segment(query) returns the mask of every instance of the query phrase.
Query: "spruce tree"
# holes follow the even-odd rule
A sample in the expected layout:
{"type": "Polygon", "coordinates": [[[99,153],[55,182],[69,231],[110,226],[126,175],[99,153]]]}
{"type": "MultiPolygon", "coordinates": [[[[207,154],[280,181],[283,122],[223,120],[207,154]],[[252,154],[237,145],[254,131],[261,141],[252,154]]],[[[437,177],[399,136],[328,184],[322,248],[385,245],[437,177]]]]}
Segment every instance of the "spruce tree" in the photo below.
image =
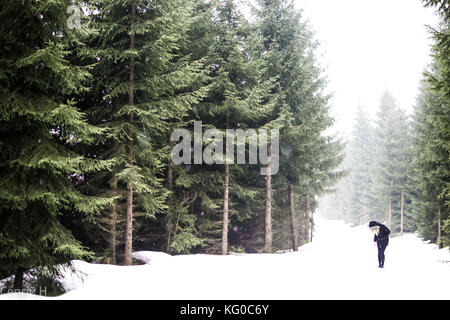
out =
{"type": "Polygon", "coordinates": [[[421,111],[419,108],[419,123],[417,148],[429,149],[424,155],[416,152],[417,168],[422,177],[418,179],[421,196],[418,201],[423,204],[419,212],[430,219],[419,218],[422,233],[429,229],[430,221],[435,221],[436,225],[433,232],[427,231],[427,238],[435,238],[440,245],[449,245],[449,234],[450,224],[449,213],[450,193],[448,155],[450,151],[449,141],[450,123],[450,53],[449,45],[450,39],[449,23],[450,17],[450,9],[447,0],[423,0],[425,7],[434,7],[441,20],[439,28],[429,28],[433,37],[434,43],[432,50],[434,62],[432,70],[426,73],[426,92],[423,93],[421,111]],[[428,145],[424,146],[421,142],[425,137],[429,138],[428,145]],[[425,186],[432,187],[433,191],[425,186]],[[423,202],[426,198],[428,201],[423,202]]]}
{"type": "MultiPolygon", "coordinates": [[[[299,227],[296,223],[300,220],[304,227],[304,239],[308,241],[312,223],[311,214],[314,209],[316,195],[322,192],[330,182],[325,176],[331,177],[341,159],[338,148],[330,148],[335,143],[328,137],[324,137],[323,132],[333,123],[328,113],[328,96],[323,93],[325,82],[315,57],[315,50],[317,46],[310,28],[302,19],[301,12],[295,10],[293,1],[259,1],[259,6],[256,11],[263,44],[260,53],[266,63],[266,78],[276,78],[277,104],[268,120],[279,128],[281,137],[280,173],[272,178],[272,185],[284,199],[275,204],[275,231],[280,242],[276,246],[284,246],[286,233],[293,242],[292,247],[296,249],[296,242],[300,240],[297,235],[299,227]],[[295,206],[304,207],[304,216],[295,212],[295,206]],[[325,162],[333,158],[337,163],[328,162],[329,167],[325,168],[325,162]],[[296,219],[298,215],[303,219],[296,219]]],[[[270,223],[268,218],[266,224],[270,223]]]]}
{"type": "Polygon", "coordinates": [[[75,53],[69,48],[82,45],[83,36],[90,35],[90,29],[72,30],[68,28],[66,10],[73,2],[61,0],[57,1],[8,1],[0,8],[2,50],[0,54],[1,75],[0,79],[1,101],[0,123],[1,147],[0,174],[1,178],[0,199],[0,272],[2,276],[15,275],[14,287],[21,290],[23,274],[31,269],[44,272],[58,273],[58,264],[67,264],[73,259],[89,258],[91,254],[62,224],[65,214],[76,212],[90,218],[98,213],[111,202],[107,197],[86,196],[75,187],[83,182],[85,174],[107,169],[112,165],[112,161],[100,161],[76,152],[76,146],[90,144],[105,131],[86,122],[85,115],[78,110],[74,97],[86,91],[90,75],[88,67],[71,63],[71,56],[75,53]]]}
{"type": "Polygon", "coordinates": [[[371,217],[386,222],[388,227],[394,231],[401,231],[402,211],[403,208],[403,221],[405,217],[405,204],[410,201],[408,191],[410,163],[410,146],[411,142],[409,124],[403,110],[397,107],[394,96],[388,91],[385,91],[382,95],[376,130],[376,152],[373,189],[373,200],[371,217]]]}
{"type": "Polygon", "coordinates": [[[415,112],[414,143],[414,186],[416,191],[413,198],[414,218],[420,234],[424,239],[433,241],[442,245],[448,245],[448,232],[446,232],[444,227],[448,218],[448,211],[446,205],[446,195],[445,191],[448,184],[448,175],[444,172],[448,172],[448,163],[447,158],[448,152],[441,138],[444,133],[438,124],[441,123],[438,119],[442,119],[444,109],[439,97],[435,92],[430,85],[424,84],[415,112]]]}
{"type": "MultiPolygon", "coordinates": [[[[294,13],[292,4],[285,1],[258,1],[258,7],[254,8],[256,14],[258,31],[261,37],[261,43],[259,49],[259,56],[264,62],[264,67],[263,80],[276,79],[276,85],[271,92],[275,95],[275,105],[264,117],[259,120],[259,126],[263,126],[281,130],[287,126],[291,120],[285,95],[286,85],[288,82],[287,75],[288,71],[287,68],[288,56],[293,50],[293,34],[298,26],[298,21],[295,21],[294,13]],[[286,62],[286,66],[282,65],[286,62]]],[[[273,184],[278,182],[273,180],[279,177],[273,176],[271,171],[265,177],[265,203],[264,226],[264,252],[269,253],[273,251],[272,245],[273,231],[273,184]]],[[[299,60],[296,54],[290,62],[294,65],[299,60]]],[[[292,202],[293,198],[288,200],[292,202]]],[[[266,168],[270,168],[270,164],[266,168]]]]}
{"type": "Polygon", "coordinates": [[[414,231],[414,222],[412,218],[411,200],[412,194],[411,178],[412,174],[411,134],[410,123],[403,110],[397,107],[392,94],[387,91],[382,96],[377,126],[373,128],[367,115],[359,108],[353,133],[347,152],[346,165],[349,175],[338,187],[346,192],[340,192],[341,198],[336,200],[340,209],[340,216],[347,221],[357,225],[365,223],[370,220],[377,220],[385,222],[395,231],[414,231]]]}
{"type": "MultiPolygon", "coordinates": [[[[226,129],[242,130],[260,128],[257,119],[261,118],[271,106],[270,92],[272,85],[271,80],[261,80],[261,62],[254,54],[254,42],[258,40],[252,34],[249,24],[239,10],[234,0],[214,1],[216,14],[213,18],[213,35],[215,39],[209,54],[210,62],[213,67],[211,74],[212,81],[210,94],[198,107],[197,118],[203,120],[204,129],[215,129],[222,133],[224,139],[221,143],[228,139],[226,129]]],[[[198,174],[205,176],[202,180],[202,190],[200,196],[201,210],[209,215],[218,212],[222,212],[221,227],[220,250],[221,254],[227,254],[229,245],[229,225],[234,215],[238,215],[237,219],[245,219],[251,211],[251,204],[256,193],[255,186],[248,179],[252,170],[249,165],[236,164],[236,159],[217,159],[216,164],[204,164],[195,168],[198,174]],[[216,181],[205,190],[205,181],[216,181]],[[219,185],[223,190],[218,189],[219,185]]],[[[236,138],[232,138],[232,143],[222,150],[226,153],[230,147],[236,150],[238,142],[236,138]]],[[[208,145],[211,141],[203,143],[208,145]]],[[[213,225],[218,225],[217,220],[213,225]]],[[[246,151],[246,159],[249,157],[246,151]]]]}
{"type": "Polygon", "coordinates": [[[349,219],[356,224],[364,223],[370,219],[370,206],[372,201],[373,167],[373,160],[375,156],[374,143],[374,131],[367,114],[359,107],[357,112],[350,148],[348,152],[352,162],[351,167],[351,187],[352,192],[348,195],[351,199],[351,210],[349,213],[349,219]]]}
{"type": "Polygon", "coordinates": [[[137,1],[104,0],[96,2],[94,25],[98,31],[87,49],[81,52],[82,57],[95,63],[94,96],[87,100],[86,106],[93,122],[101,124],[109,128],[109,134],[105,136],[99,157],[117,159],[117,164],[109,175],[101,177],[93,177],[99,182],[110,186],[101,192],[112,193],[117,199],[111,210],[111,217],[121,214],[125,219],[125,234],[123,238],[125,246],[124,264],[128,265],[132,263],[133,232],[144,232],[149,218],[154,218],[159,214],[166,214],[172,202],[167,200],[172,191],[170,185],[165,182],[167,169],[170,164],[170,134],[187,113],[191,105],[199,101],[204,93],[199,89],[203,73],[201,64],[193,62],[184,51],[185,45],[184,41],[191,22],[191,5],[178,0],[150,2],[146,1],[137,1]]]}

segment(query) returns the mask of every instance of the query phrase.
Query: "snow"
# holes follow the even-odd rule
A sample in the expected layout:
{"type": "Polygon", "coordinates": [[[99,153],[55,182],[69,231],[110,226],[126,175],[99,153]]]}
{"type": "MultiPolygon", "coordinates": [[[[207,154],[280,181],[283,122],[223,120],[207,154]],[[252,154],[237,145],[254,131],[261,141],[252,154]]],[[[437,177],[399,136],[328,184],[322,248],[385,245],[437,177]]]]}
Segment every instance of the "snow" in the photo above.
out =
{"type": "MultiPolygon", "coordinates": [[[[378,269],[377,249],[373,239],[373,235],[366,226],[351,227],[343,222],[328,220],[316,217],[316,230],[314,241],[299,248],[299,252],[268,254],[249,254],[224,256],[202,255],[192,255],[172,256],[158,252],[136,252],[133,256],[147,264],[127,267],[123,266],[92,264],[80,261],[73,261],[74,267],[81,272],[82,277],[73,275],[67,270],[62,283],[69,292],[53,299],[116,299],[199,300],[274,300],[321,299],[436,299],[445,300],[450,299],[450,253],[448,249],[438,249],[436,245],[423,242],[416,235],[408,234],[403,237],[391,237],[390,243],[386,251],[385,269],[378,269]]],[[[41,297],[23,293],[0,294],[0,299],[43,299],[41,297]]]]}
{"type": "Polygon", "coordinates": [[[168,261],[165,259],[172,258],[172,256],[166,253],[153,251],[141,251],[139,252],[134,252],[132,255],[133,258],[148,264],[153,263],[158,263],[168,261]]]}

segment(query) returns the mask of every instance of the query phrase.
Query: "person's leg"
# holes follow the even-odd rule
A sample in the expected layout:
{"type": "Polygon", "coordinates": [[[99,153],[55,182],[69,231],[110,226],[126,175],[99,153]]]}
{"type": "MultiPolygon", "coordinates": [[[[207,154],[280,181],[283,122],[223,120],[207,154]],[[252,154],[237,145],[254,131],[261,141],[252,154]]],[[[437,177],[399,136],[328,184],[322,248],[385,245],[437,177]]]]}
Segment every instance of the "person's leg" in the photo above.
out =
{"type": "Polygon", "coordinates": [[[382,261],[381,266],[384,267],[385,259],[385,251],[387,247],[387,243],[383,243],[382,246],[381,251],[381,255],[382,261]]]}
{"type": "Polygon", "coordinates": [[[383,263],[383,255],[384,257],[383,247],[381,242],[377,242],[378,253],[378,257],[379,267],[382,267],[383,263]]]}

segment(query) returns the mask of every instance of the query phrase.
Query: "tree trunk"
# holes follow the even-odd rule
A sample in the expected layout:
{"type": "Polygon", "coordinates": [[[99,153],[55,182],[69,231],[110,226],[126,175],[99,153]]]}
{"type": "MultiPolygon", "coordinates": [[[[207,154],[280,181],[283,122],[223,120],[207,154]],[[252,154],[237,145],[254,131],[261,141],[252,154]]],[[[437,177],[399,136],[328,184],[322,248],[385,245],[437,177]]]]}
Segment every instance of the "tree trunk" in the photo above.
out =
{"type": "Polygon", "coordinates": [[[264,253],[272,253],[272,190],[271,177],[272,179],[271,172],[271,157],[270,144],[268,147],[268,162],[266,176],[266,192],[265,215],[265,240],[264,253]]]}
{"type": "Polygon", "coordinates": [[[133,231],[133,189],[130,187],[128,187],[127,194],[127,202],[126,206],[127,210],[126,219],[126,228],[125,251],[125,259],[124,264],[127,265],[131,265],[132,263],[132,243],[133,235],[132,237],[133,231]]]}
{"type": "MultiPolygon", "coordinates": [[[[221,251],[222,255],[228,255],[228,236],[229,214],[229,194],[230,172],[230,168],[227,162],[228,159],[225,159],[225,176],[223,206],[222,236],[221,251]]],[[[226,129],[230,129],[230,110],[228,106],[226,113],[226,129]]],[[[227,30],[228,34],[231,33],[231,8],[228,14],[228,21],[227,30]]],[[[227,149],[226,152],[227,155],[227,149]]]]}
{"type": "Polygon", "coordinates": [[[389,200],[388,218],[388,227],[391,231],[392,225],[392,200],[389,200]]]}
{"type": "Polygon", "coordinates": [[[172,167],[173,165],[170,157],[169,155],[168,166],[167,174],[168,186],[169,190],[172,191],[173,187],[173,171],[172,167]]]}
{"type": "Polygon", "coordinates": [[[222,255],[227,255],[228,253],[228,235],[229,213],[229,179],[230,177],[229,164],[225,164],[225,176],[224,195],[223,216],[222,240],[222,255]]]}
{"type": "MultiPolygon", "coordinates": [[[[116,250],[117,244],[117,208],[118,208],[116,200],[115,199],[111,208],[109,224],[109,244],[111,260],[111,264],[116,264],[117,262],[117,254],[116,250]]],[[[117,196],[118,192],[117,193],[118,183],[117,178],[113,175],[112,182],[112,191],[114,196],[117,196]]]]}
{"type": "Polygon", "coordinates": [[[117,223],[116,220],[117,210],[117,206],[115,202],[114,203],[111,210],[111,224],[110,229],[111,227],[110,234],[110,244],[111,264],[116,264],[117,262],[116,246],[117,244],[116,231],[116,227],[117,223]]]}
{"type": "MultiPolygon", "coordinates": [[[[167,216],[167,225],[166,227],[167,231],[167,235],[166,252],[170,254],[170,249],[172,230],[172,219],[170,211],[171,207],[172,204],[173,206],[172,199],[173,195],[171,193],[169,200],[169,210],[167,216]]],[[[168,188],[170,192],[173,192],[173,172],[171,156],[169,155],[168,163],[167,178],[168,184],[168,188]]],[[[171,142],[168,143],[172,146],[171,142]]]]}
{"type": "MultiPolygon", "coordinates": [[[[228,163],[228,159],[225,159],[225,174],[224,193],[223,216],[222,239],[222,246],[221,251],[222,255],[228,255],[228,236],[229,214],[229,194],[230,172],[230,167],[228,163]]],[[[226,129],[229,129],[230,125],[230,111],[228,107],[226,114],[226,129]]],[[[228,151],[226,149],[226,154],[228,151]]]]}
{"type": "Polygon", "coordinates": [[[168,217],[168,220],[166,228],[167,228],[167,237],[168,235],[166,246],[166,251],[169,255],[170,253],[171,238],[172,230],[172,224],[171,217],[168,217]]]}
{"type": "Polygon", "coordinates": [[[116,254],[116,217],[115,219],[116,211],[116,206],[114,203],[111,213],[111,222],[110,239],[109,243],[110,247],[110,251],[111,259],[110,263],[112,264],[116,264],[117,263],[116,254]]]}
{"type": "Polygon", "coordinates": [[[404,232],[404,191],[402,188],[401,197],[401,227],[400,225],[401,229],[401,236],[403,236],[404,232]]]}
{"type": "Polygon", "coordinates": [[[24,270],[21,268],[19,268],[16,272],[14,276],[13,289],[16,290],[20,290],[20,292],[23,288],[23,278],[24,270]]]}
{"type": "Polygon", "coordinates": [[[441,238],[441,230],[442,226],[441,225],[441,210],[439,206],[438,211],[438,227],[437,242],[437,246],[438,244],[439,248],[443,248],[441,238]]]}
{"type": "Polygon", "coordinates": [[[309,196],[310,195],[306,194],[305,215],[305,239],[308,244],[310,241],[310,205],[309,196]]]}
{"type": "Polygon", "coordinates": [[[292,247],[294,252],[298,251],[298,239],[297,226],[295,214],[294,199],[294,187],[291,183],[288,188],[289,188],[288,193],[290,213],[291,226],[292,238],[292,247]]]}
{"type": "MultiPolygon", "coordinates": [[[[125,265],[132,265],[132,246],[133,214],[133,189],[129,182],[127,186],[126,225],[125,250],[125,265]]],[[[135,72],[135,66],[134,57],[132,57],[130,61],[129,93],[129,105],[134,105],[135,72]]],[[[136,6],[133,0],[131,3],[131,23],[130,30],[131,28],[130,41],[130,49],[135,49],[135,41],[134,28],[136,12],[136,6]]],[[[133,157],[132,152],[130,147],[129,156],[129,161],[130,167],[133,163],[133,157]]],[[[134,122],[133,115],[134,114],[130,113],[129,118],[129,122],[132,123],[134,122]]],[[[131,140],[129,143],[133,143],[131,140]]]]}

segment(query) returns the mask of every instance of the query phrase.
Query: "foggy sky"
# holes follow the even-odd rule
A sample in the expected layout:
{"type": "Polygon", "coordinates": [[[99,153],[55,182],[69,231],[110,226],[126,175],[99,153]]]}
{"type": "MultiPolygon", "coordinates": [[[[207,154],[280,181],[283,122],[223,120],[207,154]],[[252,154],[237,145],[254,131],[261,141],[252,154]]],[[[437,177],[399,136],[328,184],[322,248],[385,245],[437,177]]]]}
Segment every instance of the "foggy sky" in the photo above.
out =
{"type": "Polygon", "coordinates": [[[321,42],[319,60],[326,71],[329,81],[328,91],[333,93],[332,114],[337,120],[333,132],[338,132],[339,136],[346,136],[351,132],[355,112],[359,104],[374,118],[376,114],[381,94],[385,88],[389,88],[396,98],[399,106],[411,113],[418,91],[418,87],[424,70],[431,61],[430,54],[431,39],[425,25],[436,25],[438,20],[432,9],[424,9],[421,0],[295,0],[297,8],[304,8],[304,15],[309,21],[317,39],[321,42]]]}

